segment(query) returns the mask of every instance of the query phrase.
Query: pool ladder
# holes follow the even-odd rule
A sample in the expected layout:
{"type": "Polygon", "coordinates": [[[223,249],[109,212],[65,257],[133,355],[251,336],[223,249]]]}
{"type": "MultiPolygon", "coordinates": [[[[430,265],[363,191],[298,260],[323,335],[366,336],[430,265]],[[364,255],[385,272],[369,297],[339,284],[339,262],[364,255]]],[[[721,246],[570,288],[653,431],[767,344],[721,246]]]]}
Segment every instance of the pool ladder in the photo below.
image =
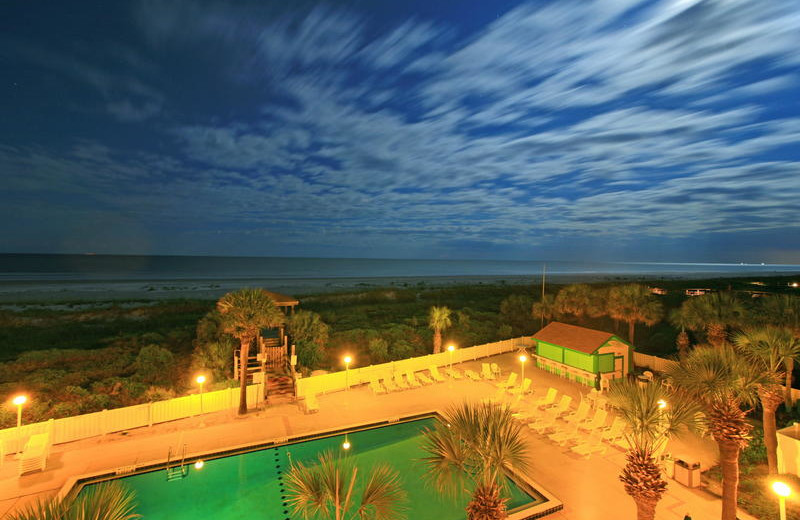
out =
{"type": "Polygon", "coordinates": [[[188,469],[185,464],[186,444],[183,444],[180,453],[180,462],[178,462],[178,452],[175,453],[175,461],[172,460],[173,455],[171,445],[169,448],[167,461],[166,465],[167,481],[172,481],[185,478],[188,474],[188,469]]]}

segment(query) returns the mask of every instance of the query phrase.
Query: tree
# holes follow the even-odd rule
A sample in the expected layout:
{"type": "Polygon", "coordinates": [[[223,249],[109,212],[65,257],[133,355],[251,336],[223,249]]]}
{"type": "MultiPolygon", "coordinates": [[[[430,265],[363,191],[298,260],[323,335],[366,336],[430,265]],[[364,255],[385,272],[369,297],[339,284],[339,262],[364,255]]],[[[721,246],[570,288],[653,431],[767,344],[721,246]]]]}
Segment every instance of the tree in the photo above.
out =
{"type": "MultiPolygon", "coordinates": [[[[800,340],[800,298],[789,295],[773,295],[759,300],[757,321],[766,324],[784,328],[789,330],[796,340],[800,340]]],[[[787,408],[791,408],[794,404],[792,393],[792,378],[796,356],[785,356],[784,363],[786,368],[785,375],[786,379],[784,400],[787,408]]]]}
{"type": "Polygon", "coordinates": [[[736,520],[736,515],[739,475],[739,455],[742,449],[748,445],[752,426],[747,420],[744,407],[751,407],[756,403],[758,389],[765,381],[764,373],[725,343],[716,348],[706,347],[695,348],[682,362],[669,368],[666,374],[676,388],[684,391],[701,405],[709,431],[719,447],[722,476],[722,520],[736,520]]]}
{"type": "MultiPolygon", "coordinates": [[[[777,441],[776,410],[784,399],[778,381],[790,373],[786,369],[793,365],[793,361],[800,353],[800,340],[794,337],[788,329],[772,327],[766,327],[745,330],[734,336],[733,340],[736,347],[749,361],[766,373],[774,376],[772,380],[767,380],[759,386],[758,393],[762,408],[763,431],[769,470],[770,474],[777,474],[777,441]],[[792,359],[791,363],[787,363],[788,359],[792,359]]],[[[787,385],[792,384],[789,377],[787,385]]],[[[789,385],[789,395],[791,395],[791,390],[789,385]]]]}
{"type": "Polygon", "coordinates": [[[560,290],[555,299],[555,306],[556,314],[560,316],[573,316],[580,321],[586,316],[593,317],[603,316],[604,312],[603,306],[597,297],[597,293],[587,284],[573,284],[567,286],[560,290]]]}
{"type": "Polygon", "coordinates": [[[555,297],[552,295],[546,294],[537,302],[533,303],[531,310],[531,313],[534,319],[540,319],[540,326],[542,328],[552,320],[556,313],[555,297]]]}
{"type": "Polygon", "coordinates": [[[532,298],[526,295],[515,294],[509,296],[502,301],[500,305],[500,313],[503,323],[510,325],[514,335],[522,335],[532,333],[533,331],[530,308],[531,309],[533,302],[532,298]]]}
{"type": "Polygon", "coordinates": [[[656,505],[666,490],[667,483],[662,477],[658,459],[669,438],[681,432],[685,426],[694,427],[695,419],[699,407],[692,401],[677,393],[668,392],[664,386],[657,382],[642,387],[634,382],[623,380],[612,385],[608,395],[609,401],[626,424],[629,432],[626,436],[628,447],[626,458],[627,462],[620,476],[626,491],[636,503],[638,520],[652,520],[655,516],[656,505]]]}
{"type": "Polygon", "coordinates": [[[233,352],[237,343],[236,339],[222,330],[222,315],[215,309],[204,316],[197,324],[194,343],[194,350],[192,356],[192,365],[197,370],[210,371],[214,381],[224,381],[233,378],[233,352]]]}
{"type": "Polygon", "coordinates": [[[680,329],[680,331],[676,338],[676,347],[677,347],[680,359],[685,358],[689,351],[691,344],[687,330],[690,329],[693,324],[691,320],[687,319],[686,314],[679,309],[673,309],[669,316],[670,323],[675,327],[680,329]]]}
{"type": "Polygon", "coordinates": [[[240,343],[240,399],[238,412],[241,416],[247,413],[246,389],[248,360],[250,346],[256,338],[262,328],[272,328],[281,325],[284,321],[284,316],[268,293],[261,289],[252,289],[246,288],[224,295],[217,303],[217,309],[221,316],[221,327],[224,332],[230,334],[238,339],[240,343]]]}
{"type": "Polygon", "coordinates": [[[637,284],[628,284],[612,287],[609,292],[608,303],[608,310],[611,317],[628,323],[628,340],[634,344],[635,323],[643,323],[649,326],[654,325],[662,319],[664,313],[662,304],[652,294],[647,287],[637,284]]]}
{"type": "Polygon", "coordinates": [[[433,342],[433,353],[435,354],[442,351],[442,339],[441,334],[444,329],[449,328],[452,324],[451,317],[451,310],[445,306],[440,307],[434,306],[430,308],[429,319],[429,327],[434,331],[433,342]]]}
{"type": "Polygon", "coordinates": [[[358,469],[351,460],[345,457],[336,457],[330,451],[320,454],[316,465],[307,466],[300,462],[293,463],[286,477],[288,502],[296,514],[306,519],[320,517],[333,520],[352,520],[357,519],[392,520],[404,518],[401,507],[407,496],[400,483],[399,475],[387,465],[376,465],[371,468],[360,495],[355,497],[354,489],[362,487],[358,483],[358,469]]]}
{"type": "Polygon", "coordinates": [[[324,353],[324,348],[328,341],[329,335],[329,327],[321,319],[319,314],[309,311],[299,310],[288,318],[288,330],[297,349],[298,363],[311,369],[316,368],[322,360],[324,353]]]}
{"type": "Polygon", "coordinates": [[[171,373],[174,367],[174,356],[170,351],[157,345],[148,345],[141,348],[134,363],[137,378],[143,382],[150,385],[168,385],[172,380],[171,373]]]}
{"type": "Polygon", "coordinates": [[[745,310],[742,304],[737,300],[733,294],[725,292],[702,295],[690,298],[683,303],[679,311],[681,315],[678,320],[688,328],[694,331],[705,331],[709,343],[718,348],[726,342],[729,327],[740,325],[744,322],[745,310]]]}
{"type": "Polygon", "coordinates": [[[505,472],[513,468],[518,471],[526,471],[529,465],[529,456],[521,424],[514,420],[508,407],[490,403],[473,404],[464,403],[452,407],[445,412],[434,428],[425,432],[422,448],[428,455],[422,459],[427,468],[426,477],[440,492],[456,494],[465,489],[471,490],[471,498],[467,507],[467,520],[499,520],[507,517],[506,508],[507,499],[500,496],[506,485],[505,472]]]}
{"type": "Polygon", "coordinates": [[[19,512],[10,514],[8,520],[134,520],[142,517],[134,513],[135,507],[135,496],[133,491],[116,482],[97,485],[89,488],[79,495],[75,492],[71,492],[64,498],[55,497],[42,501],[38,501],[19,512]]]}

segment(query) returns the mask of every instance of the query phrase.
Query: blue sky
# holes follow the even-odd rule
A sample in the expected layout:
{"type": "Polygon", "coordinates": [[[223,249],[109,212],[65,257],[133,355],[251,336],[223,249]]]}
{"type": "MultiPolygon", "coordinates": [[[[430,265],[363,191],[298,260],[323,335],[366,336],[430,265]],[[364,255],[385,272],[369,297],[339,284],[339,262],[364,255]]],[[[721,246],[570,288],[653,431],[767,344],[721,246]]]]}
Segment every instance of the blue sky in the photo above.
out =
{"type": "Polygon", "coordinates": [[[387,2],[175,2],[4,2],[0,8],[0,219],[0,252],[234,255],[800,263],[800,4],[792,0],[487,2],[463,1],[387,2]]]}

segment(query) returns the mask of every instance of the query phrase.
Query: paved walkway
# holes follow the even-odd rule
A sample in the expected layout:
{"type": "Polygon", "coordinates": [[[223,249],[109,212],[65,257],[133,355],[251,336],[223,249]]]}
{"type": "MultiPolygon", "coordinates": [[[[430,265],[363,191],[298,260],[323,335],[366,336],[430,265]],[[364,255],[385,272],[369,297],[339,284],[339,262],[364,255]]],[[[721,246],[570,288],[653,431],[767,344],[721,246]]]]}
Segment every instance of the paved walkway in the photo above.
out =
{"type": "MultiPolygon", "coordinates": [[[[445,408],[455,402],[480,399],[495,393],[495,384],[464,379],[377,397],[364,385],[341,392],[319,396],[320,412],[304,416],[294,404],[275,405],[240,418],[227,411],[71,443],[54,446],[45,471],[17,478],[14,456],[8,454],[0,471],[0,517],[40,496],[54,495],[69,479],[82,475],[110,471],[128,465],[164,461],[169,446],[188,445],[189,454],[199,454],[287,437],[377,421],[445,408]]],[[[618,476],[625,462],[624,451],[611,447],[604,454],[585,459],[526,429],[533,464],[529,476],[562,501],[565,509],[546,518],[554,520],[605,520],[609,518],[636,518],[635,504],[625,493],[618,476]]],[[[667,492],[658,505],[656,520],[682,520],[687,511],[695,520],[720,518],[722,501],[699,489],[690,489],[670,479],[667,492]]],[[[667,449],[677,457],[701,460],[704,469],[715,461],[716,449],[713,442],[696,438],[670,442],[667,449]]],[[[526,365],[525,376],[533,378],[535,394],[542,395],[552,386],[576,399],[588,389],[526,365]]],[[[520,370],[514,354],[506,354],[490,359],[501,366],[504,376],[511,370],[520,370]]],[[[480,362],[462,363],[459,368],[480,369],[480,362]]],[[[753,518],[740,511],[741,520],[753,518]]]]}

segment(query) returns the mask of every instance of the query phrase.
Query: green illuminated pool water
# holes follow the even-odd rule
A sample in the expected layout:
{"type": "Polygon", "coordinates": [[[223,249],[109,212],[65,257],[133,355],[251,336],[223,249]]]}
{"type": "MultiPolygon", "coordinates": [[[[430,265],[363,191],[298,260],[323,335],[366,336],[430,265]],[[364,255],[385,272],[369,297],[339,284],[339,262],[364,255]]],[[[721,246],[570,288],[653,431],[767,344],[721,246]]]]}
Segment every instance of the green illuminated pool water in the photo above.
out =
{"type": "MultiPolygon", "coordinates": [[[[199,518],[212,518],[216,520],[262,519],[277,520],[297,520],[285,503],[283,476],[289,467],[289,460],[306,462],[316,460],[319,453],[329,449],[340,450],[345,437],[343,433],[333,436],[240,454],[205,460],[201,470],[188,464],[188,475],[182,479],[167,481],[165,469],[119,478],[121,482],[135,491],[138,504],[137,512],[147,520],[195,520],[199,518]]],[[[423,479],[423,468],[420,460],[425,454],[420,448],[423,430],[432,426],[435,419],[427,418],[348,433],[348,439],[352,446],[349,452],[360,468],[366,469],[377,463],[388,463],[399,473],[408,496],[406,515],[410,520],[462,520],[468,496],[456,498],[439,496],[423,479]]],[[[509,510],[541,503],[545,499],[532,490],[524,491],[511,480],[509,510]]]]}

